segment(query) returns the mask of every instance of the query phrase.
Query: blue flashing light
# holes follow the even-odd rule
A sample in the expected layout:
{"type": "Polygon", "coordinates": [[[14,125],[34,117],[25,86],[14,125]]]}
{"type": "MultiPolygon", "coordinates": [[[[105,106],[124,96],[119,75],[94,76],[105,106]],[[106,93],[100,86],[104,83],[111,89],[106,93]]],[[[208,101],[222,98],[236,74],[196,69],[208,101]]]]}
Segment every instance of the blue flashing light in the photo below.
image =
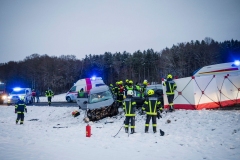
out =
{"type": "Polygon", "coordinates": [[[234,63],[237,67],[238,66],[240,65],[240,61],[239,60],[235,60],[237,61],[234,61],[234,63]]]}
{"type": "Polygon", "coordinates": [[[16,87],[12,89],[15,91],[20,91],[22,89],[20,87],[16,87]]]}
{"type": "Polygon", "coordinates": [[[94,76],[90,79],[95,80],[96,80],[96,77],[94,76]]]}

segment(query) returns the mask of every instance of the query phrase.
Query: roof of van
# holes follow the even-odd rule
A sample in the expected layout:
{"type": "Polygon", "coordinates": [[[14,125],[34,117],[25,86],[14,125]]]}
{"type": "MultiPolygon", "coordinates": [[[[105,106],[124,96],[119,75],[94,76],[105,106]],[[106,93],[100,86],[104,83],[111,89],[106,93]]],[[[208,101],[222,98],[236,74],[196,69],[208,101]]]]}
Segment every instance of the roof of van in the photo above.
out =
{"type": "Polygon", "coordinates": [[[93,93],[97,93],[102,92],[110,89],[109,88],[107,85],[101,85],[103,86],[99,86],[91,89],[89,93],[92,94],[93,93]]]}

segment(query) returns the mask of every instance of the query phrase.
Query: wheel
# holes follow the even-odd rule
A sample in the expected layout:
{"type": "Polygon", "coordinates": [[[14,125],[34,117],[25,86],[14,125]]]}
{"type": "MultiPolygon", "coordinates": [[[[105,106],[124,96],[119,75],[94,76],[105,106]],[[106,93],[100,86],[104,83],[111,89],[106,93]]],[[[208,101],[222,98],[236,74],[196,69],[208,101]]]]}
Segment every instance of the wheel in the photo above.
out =
{"type": "Polygon", "coordinates": [[[72,102],[71,98],[70,97],[66,97],[66,99],[68,103],[72,102]]]}

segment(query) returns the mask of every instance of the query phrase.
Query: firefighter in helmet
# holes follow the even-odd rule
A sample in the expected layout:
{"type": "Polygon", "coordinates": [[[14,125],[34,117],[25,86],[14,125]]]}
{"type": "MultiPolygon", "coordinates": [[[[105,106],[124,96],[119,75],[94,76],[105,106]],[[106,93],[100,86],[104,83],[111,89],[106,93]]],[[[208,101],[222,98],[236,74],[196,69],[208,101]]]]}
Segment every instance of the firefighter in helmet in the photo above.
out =
{"type": "Polygon", "coordinates": [[[174,82],[171,74],[168,74],[167,77],[167,81],[165,81],[163,82],[163,86],[166,86],[166,93],[169,105],[169,110],[170,112],[174,111],[174,102],[173,104],[174,96],[174,90],[176,90],[177,86],[175,82],[174,82]]]}
{"type": "Polygon", "coordinates": [[[124,82],[120,81],[118,83],[118,97],[117,95],[118,99],[117,97],[118,105],[119,107],[122,106],[123,101],[124,97],[124,88],[123,83],[124,82]]]}
{"type": "Polygon", "coordinates": [[[157,132],[156,128],[157,130],[157,115],[160,110],[162,110],[161,103],[156,96],[155,98],[154,95],[154,90],[150,90],[152,89],[148,90],[147,94],[147,98],[146,98],[142,108],[142,112],[146,112],[146,118],[145,129],[145,133],[148,133],[149,125],[150,120],[152,119],[152,124],[154,134],[155,133],[157,132]]]}
{"type": "Polygon", "coordinates": [[[144,97],[144,95],[146,88],[148,84],[148,81],[146,80],[143,81],[143,86],[141,87],[142,97],[144,97]]]}
{"type": "Polygon", "coordinates": [[[15,113],[17,113],[17,117],[16,122],[17,125],[19,120],[20,120],[20,125],[23,124],[24,120],[24,110],[27,114],[27,110],[24,100],[25,97],[23,95],[19,100],[15,106],[15,113]]]}
{"type": "Polygon", "coordinates": [[[133,90],[128,90],[127,93],[126,99],[124,100],[123,105],[123,109],[125,113],[125,117],[126,117],[124,122],[125,124],[125,132],[128,133],[129,127],[129,123],[131,120],[131,127],[130,125],[131,130],[131,134],[135,133],[135,118],[136,114],[135,113],[136,107],[136,103],[133,99],[132,97],[133,95],[133,90]]]}

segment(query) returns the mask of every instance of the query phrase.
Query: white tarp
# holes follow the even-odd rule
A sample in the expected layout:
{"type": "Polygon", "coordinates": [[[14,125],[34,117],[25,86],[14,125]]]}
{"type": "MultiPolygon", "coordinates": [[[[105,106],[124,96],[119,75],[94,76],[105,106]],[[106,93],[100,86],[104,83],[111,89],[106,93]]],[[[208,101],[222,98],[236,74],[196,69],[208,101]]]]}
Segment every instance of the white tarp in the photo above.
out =
{"type": "MultiPolygon", "coordinates": [[[[190,77],[178,79],[173,80],[177,83],[177,88],[175,92],[174,105],[174,109],[204,109],[204,108],[208,109],[221,107],[225,107],[240,103],[240,75],[231,75],[219,75],[215,76],[213,75],[197,77],[190,77]]],[[[166,94],[165,87],[163,87],[164,99],[164,107],[168,109],[168,103],[166,94]]]]}

